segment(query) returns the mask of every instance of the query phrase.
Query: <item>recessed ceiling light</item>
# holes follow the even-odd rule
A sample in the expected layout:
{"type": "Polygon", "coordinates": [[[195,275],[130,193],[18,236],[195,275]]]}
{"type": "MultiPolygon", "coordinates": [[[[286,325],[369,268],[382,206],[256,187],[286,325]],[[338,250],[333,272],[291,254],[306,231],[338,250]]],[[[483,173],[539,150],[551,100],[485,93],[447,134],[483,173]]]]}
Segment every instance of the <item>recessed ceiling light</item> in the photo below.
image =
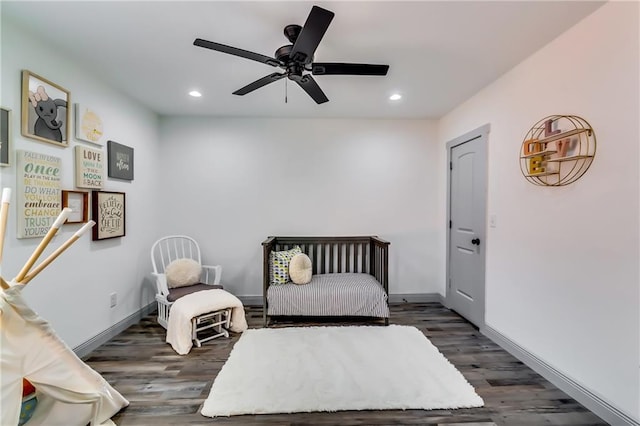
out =
{"type": "Polygon", "coordinates": [[[198,91],[194,90],[189,92],[189,95],[193,97],[200,97],[203,95],[198,91]]]}
{"type": "Polygon", "coordinates": [[[393,94],[388,98],[393,101],[399,100],[403,97],[399,94],[397,93],[393,94]]]}

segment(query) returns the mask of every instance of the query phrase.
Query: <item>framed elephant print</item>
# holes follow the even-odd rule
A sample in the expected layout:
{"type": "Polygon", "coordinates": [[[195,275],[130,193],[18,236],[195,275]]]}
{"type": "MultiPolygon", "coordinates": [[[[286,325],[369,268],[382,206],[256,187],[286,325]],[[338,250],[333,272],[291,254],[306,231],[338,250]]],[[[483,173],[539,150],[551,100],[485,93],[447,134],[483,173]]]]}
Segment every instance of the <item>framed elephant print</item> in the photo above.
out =
{"type": "Polygon", "coordinates": [[[64,147],[69,147],[70,131],[70,120],[71,112],[70,93],[62,87],[50,81],[27,70],[22,70],[21,122],[21,134],[26,137],[64,147]]]}

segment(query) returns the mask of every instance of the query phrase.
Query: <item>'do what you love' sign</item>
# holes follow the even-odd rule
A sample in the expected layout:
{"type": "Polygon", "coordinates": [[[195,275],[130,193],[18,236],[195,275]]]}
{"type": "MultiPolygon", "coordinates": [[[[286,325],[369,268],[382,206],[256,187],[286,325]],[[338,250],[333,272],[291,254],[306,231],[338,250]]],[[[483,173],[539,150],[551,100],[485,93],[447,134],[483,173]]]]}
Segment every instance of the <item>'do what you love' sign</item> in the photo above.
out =
{"type": "Polygon", "coordinates": [[[33,238],[45,236],[60,213],[61,209],[61,158],[44,154],[21,150],[17,150],[17,171],[16,175],[17,181],[17,222],[18,226],[17,233],[17,238],[33,238]]]}

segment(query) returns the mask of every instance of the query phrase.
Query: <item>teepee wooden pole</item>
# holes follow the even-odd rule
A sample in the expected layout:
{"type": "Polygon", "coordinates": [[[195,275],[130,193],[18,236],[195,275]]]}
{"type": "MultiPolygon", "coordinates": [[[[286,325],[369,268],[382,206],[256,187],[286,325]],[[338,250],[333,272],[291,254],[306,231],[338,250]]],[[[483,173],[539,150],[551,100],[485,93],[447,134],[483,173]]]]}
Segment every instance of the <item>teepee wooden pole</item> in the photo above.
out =
{"type": "Polygon", "coordinates": [[[16,282],[21,282],[47,246],[55,235],[60,227],[66,220],[72,211],[70,208],[64,208],[59,215],[45,236],[36,248],[33,253],[14,280],[16,282]]]}
{"type": "Polygon", "coordinates": [[[91,220],[87,223],[75,233],[64,243],[57,249],[53,252],[35,268],[29,273],[20,281],[16,281],[20,284],[26,285],[30,281],[40,272],[52,262],[63,252],[76,241],[89,229],[95,225],[95,222],[91,220]]]}
{"type": "Polygon", "coordinates": [[[11,188],[4,188],[2,192],[2,196],[0,210],[0,264],[2,263],[4,243],[8,217],[9,208],[11,192],[11,188]]]}
{"type": "Polygon", "coordinates": [[[1,277],[0,278],[0,287],[5,290],[10,288],[9,284],[1,277]]]}

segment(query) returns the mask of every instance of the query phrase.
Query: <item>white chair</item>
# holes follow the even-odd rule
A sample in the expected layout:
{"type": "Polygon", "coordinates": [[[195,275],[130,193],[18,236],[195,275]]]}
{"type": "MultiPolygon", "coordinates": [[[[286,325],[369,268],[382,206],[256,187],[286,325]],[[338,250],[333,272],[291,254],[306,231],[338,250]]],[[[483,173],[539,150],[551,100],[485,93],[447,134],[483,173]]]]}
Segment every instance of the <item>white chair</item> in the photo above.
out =
{"type": "MultiPolygon", "coordinates": [[[[176,299],[184,295],[207,289],[220,288],[222,269],[221,265],[202,265],[200,248],[198,244],[193,238],[183,235],[174,235],[161,238],[154,243],[151,249],[151,258],[157,290],[156,297],[158,311],[157,322],[166,329],[168,324],[170,309],[176,299]],[[200,264],[202,268],[200,283],[189,286],[172,289],[168,287],[165,270],[168,265],[176,259],[193,259],[200,264]]],[[[192,338],[198,347],[204,342],[220,336],[229,337],[228,330],[231,316],[231,309],[223,309],[201,315],[192,319],[192,338]],[[215,334],[202,338],[198,338],[198,332],[214,328],[215,334]]]]}

